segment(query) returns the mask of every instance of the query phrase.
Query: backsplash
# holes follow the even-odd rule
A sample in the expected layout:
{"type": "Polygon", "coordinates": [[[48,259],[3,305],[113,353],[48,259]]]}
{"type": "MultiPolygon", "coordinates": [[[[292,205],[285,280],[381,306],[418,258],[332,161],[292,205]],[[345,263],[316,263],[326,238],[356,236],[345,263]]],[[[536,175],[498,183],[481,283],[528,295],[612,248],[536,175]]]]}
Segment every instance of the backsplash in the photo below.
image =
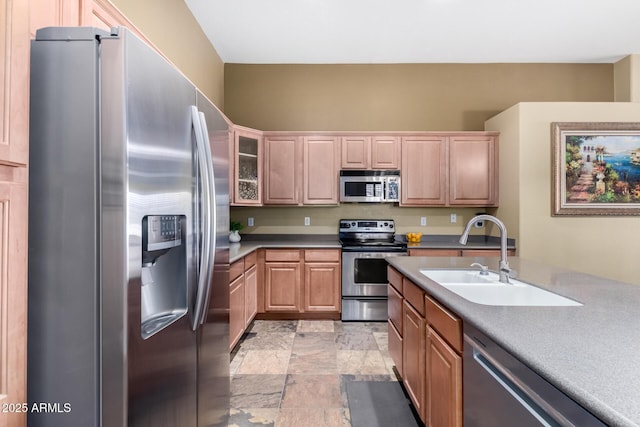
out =
{"type": "MultiPolygon", "coordinates": [[[[421,232],[425,235],[434,234],[461,234],[468,220],[472,218],[476,213],[490,213],[491,209],[475,208],[420,208],[398,207],[391,204],[378,204],[357,203],[353,204],[344,204],[334,207],[231,207],[231,219],[242,223],[244,227],[240,234],[337,234],[338,228],[338,221],[343,218],[366,219],[395,219],[397,234],[403,234],[409,232],[421,232]],[[248,227],[248,217],[254,218],[254,227],[248,227]],[[421,226],[421,217],[426,217],[427,225],[421,226]],[[451,214],[456,214],[456,223],[451,223],[451,214]],[[305,217],[309,217],[310,225],[305,226],[305,217]]],[[[491,224],[487,227],[472,230],[472,234],[490,234],[491,224]]]]}

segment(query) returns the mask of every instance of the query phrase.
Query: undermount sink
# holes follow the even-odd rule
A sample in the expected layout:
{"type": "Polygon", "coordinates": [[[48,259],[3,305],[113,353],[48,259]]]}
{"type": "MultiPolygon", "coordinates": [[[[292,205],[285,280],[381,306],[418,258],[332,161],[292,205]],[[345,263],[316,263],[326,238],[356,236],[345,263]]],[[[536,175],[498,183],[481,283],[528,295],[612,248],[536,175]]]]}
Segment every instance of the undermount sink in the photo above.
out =
{"type": "Polygon", "coordinates": [[[578,302],[515,279],[510,279],[510,283],[500,283],[498,274],[491,272],[485,275],[481,274],[479,270],[466,270],[458,269],[442,270],[420,269],[421,274],[469,301],[480,304],[498,306],[583,306],[578,302]]]}

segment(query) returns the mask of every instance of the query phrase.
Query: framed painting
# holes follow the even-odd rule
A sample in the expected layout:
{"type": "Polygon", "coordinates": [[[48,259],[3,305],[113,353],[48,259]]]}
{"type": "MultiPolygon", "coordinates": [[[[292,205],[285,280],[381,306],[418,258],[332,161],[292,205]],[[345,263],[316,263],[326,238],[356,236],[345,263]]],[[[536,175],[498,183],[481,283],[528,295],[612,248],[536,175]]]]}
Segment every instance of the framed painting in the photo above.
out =
{"type": "Polygon", "coordinates": [[[614,122],[609,123],[581,122],[555,122],[551,124],[553,163],[552,215],[557,216],[569,215],[578,216],[621,215],[640,215],[640,123],[614,122]]]}

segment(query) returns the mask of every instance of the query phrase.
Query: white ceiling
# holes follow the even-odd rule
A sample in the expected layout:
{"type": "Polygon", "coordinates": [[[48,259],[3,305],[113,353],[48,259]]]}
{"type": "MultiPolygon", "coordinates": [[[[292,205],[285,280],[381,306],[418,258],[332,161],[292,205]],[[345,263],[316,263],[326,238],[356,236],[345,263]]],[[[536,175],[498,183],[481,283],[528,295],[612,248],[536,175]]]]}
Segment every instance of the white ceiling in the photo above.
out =
{"type": "Polygon", "coordinates": [[[225,63],[452,63],[549,62],[610,63],[630,54],[640,54],[640,0],[184,0],[225,63]]]}

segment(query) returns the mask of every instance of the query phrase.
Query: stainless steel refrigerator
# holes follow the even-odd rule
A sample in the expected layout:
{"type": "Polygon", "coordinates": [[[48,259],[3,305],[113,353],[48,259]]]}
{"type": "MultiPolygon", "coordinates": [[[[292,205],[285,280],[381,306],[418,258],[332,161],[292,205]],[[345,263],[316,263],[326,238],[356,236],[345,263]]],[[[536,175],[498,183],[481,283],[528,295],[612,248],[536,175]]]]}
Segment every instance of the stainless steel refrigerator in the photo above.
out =
{"type": "Polygon", "coordinates": [[[89,27],[39,29],[31,46],[30,178],[28,317],[28,426],[226,426],[229,412],[228,251],[229,200],[228,189],[228,121],[179,71],[124,27],[107,32],[89,27]]]}

